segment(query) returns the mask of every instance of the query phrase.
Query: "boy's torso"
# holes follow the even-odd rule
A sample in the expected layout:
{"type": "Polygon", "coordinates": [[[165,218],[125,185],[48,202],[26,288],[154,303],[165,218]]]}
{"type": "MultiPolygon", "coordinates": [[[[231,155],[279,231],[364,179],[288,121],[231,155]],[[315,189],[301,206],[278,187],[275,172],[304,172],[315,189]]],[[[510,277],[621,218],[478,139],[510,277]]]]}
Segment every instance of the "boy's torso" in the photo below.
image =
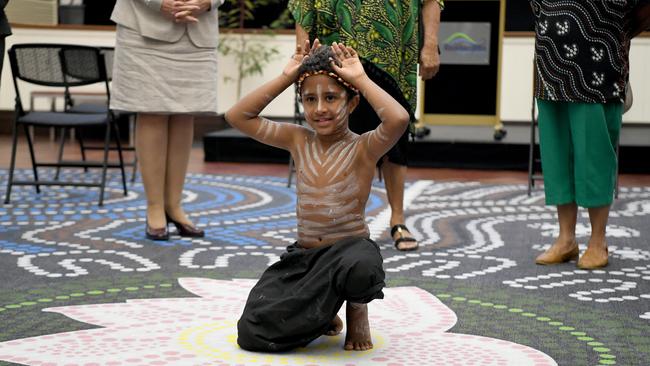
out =
{"type": "Polygon", "coordinates": [[[345,237],[369,237],[369,233],[365,220],[365,206],[369,195],[374,174],[374,162],[368,162],[361,145],[365,140],[361,136],[351,133],[347,137],[328,146],[324,146],[312,135],[307,135],[302,143],[293,152],[297,175],[297,202],[298,244],[307,248],[328,245],[345,237]]]}

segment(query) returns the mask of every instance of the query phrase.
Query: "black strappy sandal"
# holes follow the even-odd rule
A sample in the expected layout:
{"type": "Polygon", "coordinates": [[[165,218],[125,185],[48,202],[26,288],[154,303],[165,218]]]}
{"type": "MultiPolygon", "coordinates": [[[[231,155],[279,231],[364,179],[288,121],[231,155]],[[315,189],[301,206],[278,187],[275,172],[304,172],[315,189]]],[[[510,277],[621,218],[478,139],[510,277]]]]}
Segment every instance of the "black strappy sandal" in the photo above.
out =
{"type": "Polygon", "coordinates": [[[412,251],[418,249],[418,245],[411,248],[400,249],[399,244],[403,242],[417,242],[416,238],[404,236],[403,231],[410,232],[410,231],[405,225],[401,224],[397,224],[391,228],[391,237],[394,237],[395,233],[399,231],[400,237],[394,241],[394,245],[397,250],[402,251],[412,251]]]}

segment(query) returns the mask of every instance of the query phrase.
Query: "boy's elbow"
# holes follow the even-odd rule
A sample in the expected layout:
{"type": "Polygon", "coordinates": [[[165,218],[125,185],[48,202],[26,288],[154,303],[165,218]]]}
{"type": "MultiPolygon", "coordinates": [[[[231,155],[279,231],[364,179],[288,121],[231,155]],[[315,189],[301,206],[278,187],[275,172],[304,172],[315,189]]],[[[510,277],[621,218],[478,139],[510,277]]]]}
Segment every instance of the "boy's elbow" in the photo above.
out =
{"type": "Polygon", "coordinates": [[[224,117],[226,121],[229,125],[234,126],[234,118],[232,109],[230,109],[225,113],[224,117]]]}
{"type": "Polygon", "coordinates": [[[408,112],[404,109],[402,109],[402,113],[399,114],[398,120],[400,124],[406,127],[410,122],[410,116],[408,112]]]}

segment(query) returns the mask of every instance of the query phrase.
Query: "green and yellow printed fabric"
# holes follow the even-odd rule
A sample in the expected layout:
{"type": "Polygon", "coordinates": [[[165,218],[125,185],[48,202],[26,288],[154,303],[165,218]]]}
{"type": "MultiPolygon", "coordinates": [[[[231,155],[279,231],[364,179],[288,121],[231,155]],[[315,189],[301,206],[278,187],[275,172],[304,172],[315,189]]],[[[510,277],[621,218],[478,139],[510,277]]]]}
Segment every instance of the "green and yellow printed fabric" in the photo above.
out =
{"type": "Polygon", "coordinates": [[[365,62],[369,62],[384,71],[394,79],[411,107],[411,112],[414,113],[416,105],[417,65],[419,58],[419,15],[422,0],[289,0],[288,6],[296,21],[312,36],[316,36],[324,44],[339,42],[354,48],[365,62]]]}

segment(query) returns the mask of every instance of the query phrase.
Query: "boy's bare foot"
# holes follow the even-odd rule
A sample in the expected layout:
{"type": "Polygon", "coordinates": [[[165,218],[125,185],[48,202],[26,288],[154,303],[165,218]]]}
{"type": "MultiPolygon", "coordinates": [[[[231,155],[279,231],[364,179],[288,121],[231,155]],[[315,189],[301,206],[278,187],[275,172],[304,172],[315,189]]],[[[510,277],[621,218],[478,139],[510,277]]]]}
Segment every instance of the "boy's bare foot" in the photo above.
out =
{"type": "Polygon", "coordinates": [[[334,336],[340,334],[343,328],[343,323],[341,319],[337,314],[334,319],[331,321],[330,326],[326,331],[324,334],[328,336],[334,336]]]}
{"type": "Polygon", "coordinates": [[[365,351],[373,348],[369,326],[367,305],[347,302],[346,309],[346,315],[347,329],[344,349],[346,350],[365,351]]]}

